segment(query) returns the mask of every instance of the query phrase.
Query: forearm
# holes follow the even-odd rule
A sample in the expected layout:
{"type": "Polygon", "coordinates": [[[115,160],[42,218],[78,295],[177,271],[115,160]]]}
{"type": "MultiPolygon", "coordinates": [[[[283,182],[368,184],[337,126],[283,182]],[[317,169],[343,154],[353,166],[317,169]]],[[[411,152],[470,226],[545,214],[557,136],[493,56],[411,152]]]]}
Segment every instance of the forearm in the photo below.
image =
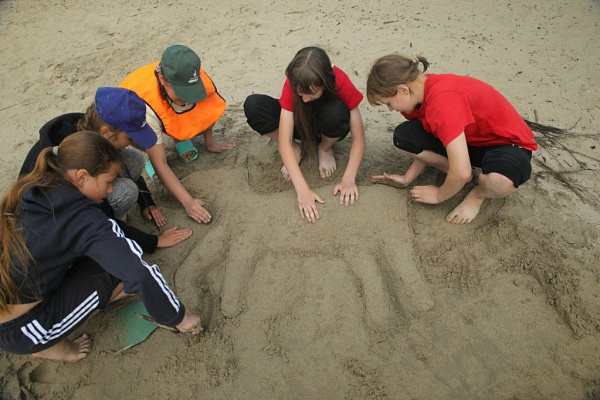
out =
{"type": "Polygon", "coordinates": [[[155,150],[154,148],[148,151],[148,155],[155,169],[156,173],[161,181],[170,193],[185,207],[185,204],[189,203],[193,198],[183,186],[177,177],[168,165],[166,159],[166,154],[163,147],[155,150]]]}
{"type": "Polygon", "coordinates": [[[353,140],[348,162],[346,169],[342,178],[344,180],[349,180],[354,182],[364,154],[365,142],[364,134],[362,131],[358,134],[352,134],[352,140],[353,140]]]}
{"type": "Polygon", "coordinates": [[[357,107],[350,111],[350,129],[352,140],[352,144],[348,163],[342,179],[348,181],[355,183],[355,179],[363,157],[365,148],[365,142],[364,127],[359,108],[357,107]]]}
{"type": "Polygon", "coordinates": [[[420,160],[414,159],[413,160],[413,161],[409,167],[404,175],[405,181],[404,185],[408,185],[422,173],[427,165],[426,163],[420,160]]]}
{"type": "Polygon", "coordinates": [[[471,178],[472,174],[471,166],[468,151],[468,147],[464,133],[461,133],[458,137],[449,143],[446,148],[449,166],[446,178],[443,185],[438,189],[438,201],[442,202],[450,198],[460,191],[471,178]]]}
{"type": "Polygon", "coordinates": [[[442,186],[439,187],[438,194],[438,199],[440,203],[452,197],[461,190],[468,181],[468,179],[466,179],[459,174],[453,171],[449,171],[444,182],[442,186]]]}
{"type": "Polygon", "coordinates": [[[192,200],[193,198],[185,188],[177,177],[168,166],[161,171],[160,168],[156,168],[157,175],[158,175],[161,181],[170,193],[184,206],[192,200]]]}
{"type": "Polygon", "coordinates": [[[116,221],[126,237],[131,239],[135,241],[139,244],[142,249],[144,253],[154,253],[157,247],[158,243],[158,237],[155,235],[148,234],[134,227],[128,225],[124,222],[117,219],[116,221]]]}
{"type": "Polygon", "coordinates": [[[154,201],[143,177],[141,175],[135,182],[137,186],[139,191],[138,198],[137,202],[141,210],[143,210],[151,206],[155,206],[156,205],[154,201]]]}
{"type": "Polygon", "coordinates": [[[149,265],[141,259],[142,254],[137,244],[117,230],[114,221],[101,220],[89,225],[81,243],[84,255],[92,259],[110,274],[123,281],[125,293],[136,294],[141,298],[149,313],[157,322],[171,326],[177,325],[182,320],[185,310],[176,295],[168,286],[157,265],[149,265]]]}
{"type": "Polygon", "coordinates": [[[293,140],[293,132],[294,126],[293,113],[286,110],[282,109],[280,118],[279,131],[279,150],[283,163],[287,170],[290,178],[295,188],[297,193],[310,189],[301,172],[297,159],[292,146],[293,140]]]}
{"type": "Polygon", "coordinates": [[[283,163],[287,170],[291,180],[297,192],[307,189],[310,189],[300,169],[299,165],[292,147],[291,141],[284,140],[280,140],[279,145],[279,150],[283,163]]]}

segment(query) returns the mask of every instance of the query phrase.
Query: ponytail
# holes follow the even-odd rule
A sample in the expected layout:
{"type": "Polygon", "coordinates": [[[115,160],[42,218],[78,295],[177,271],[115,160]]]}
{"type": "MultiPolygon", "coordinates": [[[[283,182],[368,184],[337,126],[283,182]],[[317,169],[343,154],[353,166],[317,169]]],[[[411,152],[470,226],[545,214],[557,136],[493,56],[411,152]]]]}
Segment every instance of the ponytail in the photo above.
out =
{"type": "Polygon", "coordinates": [[[120,156],[116,148],[106,139],[94,132],[84,131],[71,135],[64,139],[60,146],[44,149],[39,155],[33,171],[24,176],[12,185],[0,202],[0,312],[7,312],[9,304],[18,304],[19,296],[18,289],[12,279],[11,270],[21,267],[23,271],[14,271],[27,277],[27,269],[35,262],[26,245],[25,240],[21,234],[18,220],[21,198],[26,191],[31,188],[49,188],[55,185],[56,180],[60,178],[66,179],[66,175],[69,170],[85,169],[93,178],[101,174],[107,172],[113,163],[120,163],[120,156]]]}

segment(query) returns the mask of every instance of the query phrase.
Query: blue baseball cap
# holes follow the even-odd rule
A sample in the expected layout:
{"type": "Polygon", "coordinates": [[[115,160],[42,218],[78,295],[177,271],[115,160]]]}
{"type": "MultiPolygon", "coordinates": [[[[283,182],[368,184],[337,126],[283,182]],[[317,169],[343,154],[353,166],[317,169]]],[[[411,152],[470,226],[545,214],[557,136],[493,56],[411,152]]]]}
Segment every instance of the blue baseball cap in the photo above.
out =
{"type": "Polygon", "coordinates": [[[115,128],[125,132],[129,136],[141,147],[145,149],[153,147],[157,141],[157,136],[153,129],[147,124],[146,117],[146,103],[134,92],[125,88],[105,87],[101,87],[97,89],[95,97],[96,112],[101,119],[115,128]]]}

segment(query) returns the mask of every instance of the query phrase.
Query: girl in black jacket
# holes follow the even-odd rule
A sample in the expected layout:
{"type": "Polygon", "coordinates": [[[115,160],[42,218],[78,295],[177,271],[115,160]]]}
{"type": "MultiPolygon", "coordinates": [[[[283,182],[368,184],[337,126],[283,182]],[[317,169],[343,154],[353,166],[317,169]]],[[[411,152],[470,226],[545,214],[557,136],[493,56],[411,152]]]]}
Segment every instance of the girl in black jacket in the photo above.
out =
{"type": "Polygon", "coordinates": [[[85,334],[72,341],[66,337],[89,317],[107,306],[111,302],[130,294],[138,295],[153,318],[160,324],[176,327],[183,332],[199,333],[199,317],[186,312],[184,306],[170,288],[156,265],[149,265],[141,258],[142,250],[138,244],[124,235],[116,222],[105,215],[98,205],[112,189],[112,184],[120,167],[120,158],[117,149],[100,135],[90,132],[78,132],[64,139],[60,145],[42,150],[33,171],[16,182],[0,202],[0,350],[16,354],[30,354],[36,357],[66,361],[76,361],[86,356],[90,349],[90,340],[85,334]]]}
{"type": "Polygon", "coordinates": [[[115,219],[127,237],[133,239],[141,246],[145,253],[153,253],[157,247],[168,247],[173,246],[190,237],[193,232],[189,229],[179,229],[175,227],[162,232],[159,236],[148,234],[128,225],[124,221],[126,214],[136,201],[145,218],[154,221],[158,227],[166,225],[166,218],[155,204],[141,173],[144,166],[144,157],[141,152],[128,146],[147,148],[153,146],[157,140],[156,135],[146,122],[146,104],[136,93],[123,88],[101,87],[96,92],[95,100],[85,113],[70,113],[61,115],[44,124],[39,132],[40,138],[30,150],[21,168],[20,177],[32,171],[38,156],[43,149],[59,145],[67,137],[76,132],[84,130],[96,132],[106,138],[120,151],[122,162],[119,176],[114,183],[114,191],[101,203],[101,207],[110,218],[115,219]]]}

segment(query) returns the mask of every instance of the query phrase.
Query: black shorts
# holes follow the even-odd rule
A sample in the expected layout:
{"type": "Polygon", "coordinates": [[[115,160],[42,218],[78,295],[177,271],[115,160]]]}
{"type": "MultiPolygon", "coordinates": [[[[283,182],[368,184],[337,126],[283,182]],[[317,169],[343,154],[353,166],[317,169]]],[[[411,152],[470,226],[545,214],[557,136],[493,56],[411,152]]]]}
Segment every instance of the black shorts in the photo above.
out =
{"type": "MultiPolygon", "coordinates": [[[[515,145],[496,145],[483,147],[473,146],[468,146],[470,161],[472,166],[481,168],[483,174],[498,173],[508,178],[512,181],[515,188],[526,182],[531,177],[531,160],[532,152],[515,145]]],[[[410,120],[399,125],[395,130],[393,140],[396,147],[413,154],[418,154],[425,150],[430,150],[447,158],[447,153],[441,141],[424,129],[422,123],[418,120],[410,120]]]]}
{"type": "MultiPolygon", "coordinates": [[[[320,141],[320,135],[332,138],[339,138],[338,141],[344,139],[350,131],[350,111],[346,105],[340,100],[327,101],[323,99],[318,99],[311,102],[312,109],[315,114],[315,127],[318,132],[317,141],[320,141]]],[[[279,121],[281,113],[281,106],[278,100],[269,96],[260,94],[252,94],[245,99],[244,106],[244,110],[248,123],[252,129],[262,135],[273,132],[279,128],[279,121]]],[[[293,134],[294,139],[300,140],[300,135],[295,127],[293,134]]]]}
{"type": "Polygon", "coordinates": [[[78,327],[97,309],[106,309],[113,291],[119,283],[119,280],[106,272],[99,265],[89,258],[84,258],[72,266],[67,273],[60,287],[45,298],[42,302],[26,313],[17,318],[0,325],[0,349],[9,353],[18,354],[30,354],[42,351],[53,346],[65,338],[78,327]]]}

